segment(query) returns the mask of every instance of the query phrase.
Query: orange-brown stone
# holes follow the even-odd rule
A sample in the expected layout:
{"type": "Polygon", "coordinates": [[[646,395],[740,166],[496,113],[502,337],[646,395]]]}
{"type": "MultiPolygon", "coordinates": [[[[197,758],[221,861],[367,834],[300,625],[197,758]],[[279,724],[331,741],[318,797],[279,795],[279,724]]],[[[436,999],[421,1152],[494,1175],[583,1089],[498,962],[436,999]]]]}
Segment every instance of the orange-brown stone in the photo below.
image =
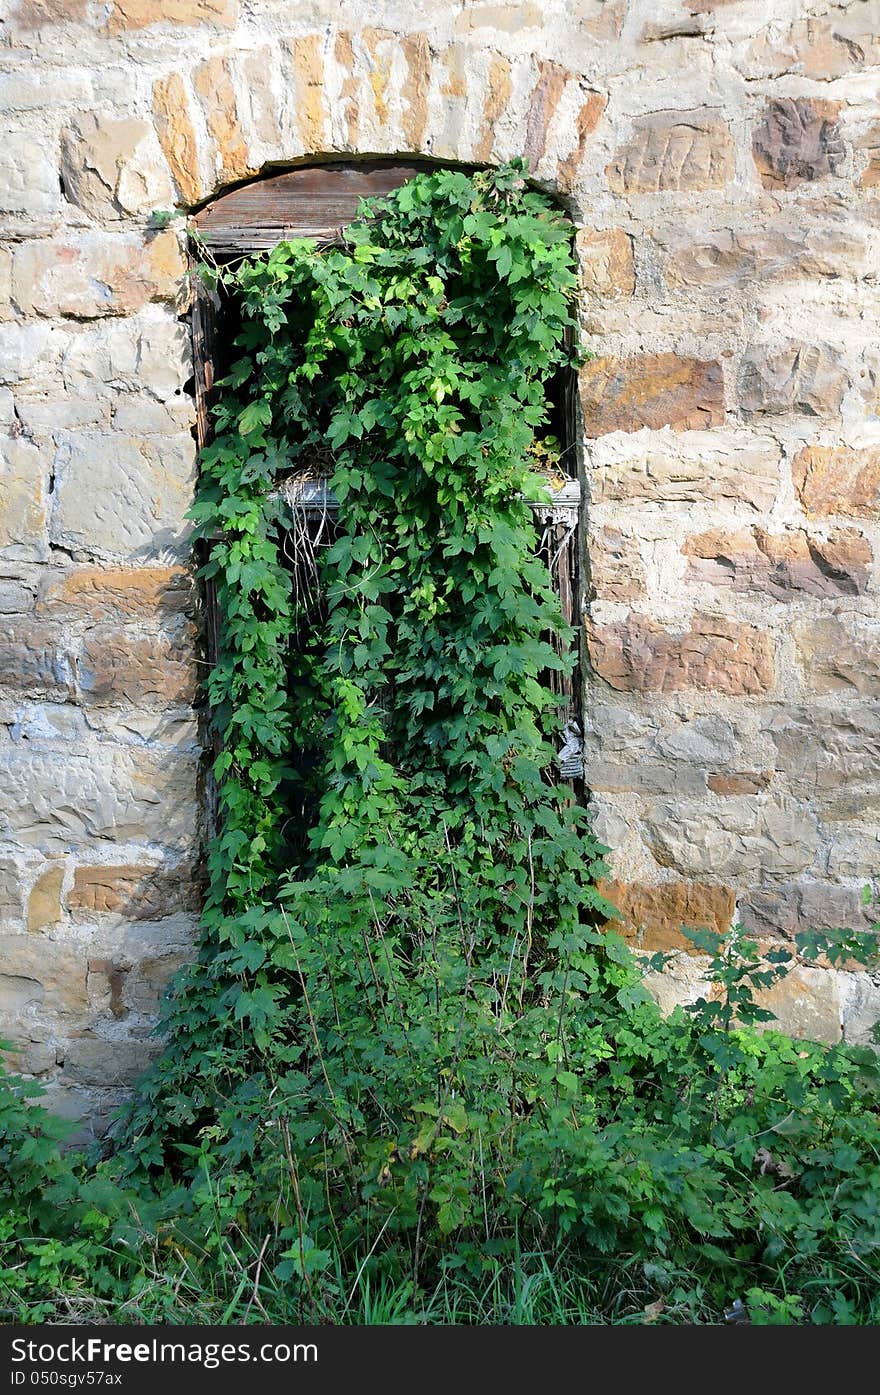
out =
{"type": "Polygon", "coordinates": [[[869,539],[853,528],[834,529],[826,538],[814,536],[804,530],[788,530],[783,533],[771,533],[759,526],[733,533],[722,530],[713,530],[689,537],[681,549],[689,559],[688,576],[694,580],[729,587],[737,591],[760,591],[782,601],[793,600],[804,594],[820,597],[862,594],[866,589],[873,560],[869,539]]]}
{"type": "Polygon", "coordinates": [[[729,931],[735,912],[735,896],[733,891],[721,885],[683,881],[672,881],[655,885],[639,884],[623,884],[617,881],[599,884],[600,893],[616,906],[620,914],[619,922],[608,923],[640,948],[653,951],[684,950],[692,954],[700,953],[682,933],[682,926],[691,929],[707,929],[720,933],[729,931]]]}
{"type": "Polygon", "coordinates": [[[690,688],[731,695],[749,695],[770,692],[775,682],[773,646],[769,634],[747,624],[716,616],[696,615],[689,629],[682,633],[670,632],[643,615],[633,613],[623,622],[603,626],[587,622],[588,650],[594,673],[616,690],[639,692],[674,692],[690,688]]]}
{"type": "Polygon", "coordinates": [[[846,447],[809,446],[801,450],[794,458],[792,469],[795,491],[808,517],[819,518],[837,514],[849,517],[880,518],[880,448],[853,449],[846,447]]]}
{"type": "Polygon", "coordinates": [[[113,0],[108,26],[109,33],[142,28],[160,23],[182,27],[193,27],[205,24],[225,28],[234,27],[238,19],[238,0],[113,0]]]}
{"type": "Polygon", "coordinates": [[[198,898],[198,888],[190,867],[173,868],[144,864],[124,864],[111,866],[85,865],[77,868],[74,875],[74,883],[67,899],[69,909],[80,919],[96,914],[121,914],[136,920],[155,919],[183,910],[192,909],[198,898]]]}
{"type": "Polygon", "coordinates": [[[63,619],[87,619],[97,621],[119,619],[150,619],[160,615],[181,613],[194,603],[192,584],[187,574],[178,567],[108,568],[84,566],[61,572],[51,570],[47,574],[37,598],[37,614],[63,619]]]}
{"type": "Polygon", "coordinates": [[[193,82],[205,111],[208,130],[215,143],[222,177],[228,180],[240,178],[250,172],[248,150],[240,127],[237,103],[229,60],[215,56],[202,63],[195,71],[193,82]]]}
{"type": "Polygon", "coordinates": [[[186,87],[179,74],[173,73],[165,78],[157,79],[153,88],[153,110],[159,141],[184,204],[192,204],[199,200],[203,192],[198,170],[198,153],[195,129],[192,120],[186,87]]]}
{"type": "Polygon", "coordinates": [[[707,428],[723,424],[725,415],[723,374],[720,362],[681,357],[671,353],[635,355],[628,359],[598,358],[584,365],[580,377],[581,398],[586,434],[595,437],[615,431],[635,432],[645,427],[653,429],[669,426],[679,430],[707,428]]]}

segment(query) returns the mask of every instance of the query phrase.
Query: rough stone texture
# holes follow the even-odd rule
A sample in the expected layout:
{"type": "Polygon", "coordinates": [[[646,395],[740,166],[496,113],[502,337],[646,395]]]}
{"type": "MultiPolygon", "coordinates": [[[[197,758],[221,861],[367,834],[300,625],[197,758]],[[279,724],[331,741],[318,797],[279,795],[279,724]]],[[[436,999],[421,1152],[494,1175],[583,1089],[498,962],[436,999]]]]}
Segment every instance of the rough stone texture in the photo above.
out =
{"type": "Polygon", "coordinates": [[[880,448],[853,449],[846,447],[809,446],[798,452],[792,463],[794,488],[807,516],[811,518],[822,518],[835,515],[850,517],[880,519],[880,448]]]}
{"type": "Polygon", "coordinates": [[[173,204],[174,191],[167,165],[162,155],[155,130],[149,122],[135,118],[113,119],[86,112],[65,132],[62,138],[61,174],[67,198],[95,218],[115,218],[130,214],[149,213],[173,204]]]}
{"type": "Polygon", "coordinates": [[[738,400],[741,411],[748,414],[774,414],[797,412],[825,418],[835,418],[838,414],[850,383],[839,353],[830,344],[789,342],[776,348],[755,344],[748,347],[741,361],[738,382],[738,400]]]}
{"type": "Polygon", "coordinates": [[[689,688],[740,695],[764,693],[774,685],[773,646],[767,634],[748,625],[709,615],[696,616],[692,627],[683,633],[671,633],[638,613],[632,613],[625,622],[602,627],[593,625],[588,628],[588,648],[593,669],[600,678],[619,691],[650,692],[673,692],[689,688]]]}
{"type": "Polygon", "coordinates": [[[720,425],[724,422],[724,384],[721,363],[681,357],[673,354],[650,354],[624,360],[597,358],[583,368],[580,375],[581,401],[587,436],[594,437],[616,431],[636,432],[645,427],[656,428],[670,426],[678,430],[694,429],[720,425]]]}
{"type": "Polygon", "coordinates": [[[615,882],[600,884],[600,891],[619,911],[619,919],[611,923],[639,948],[651,951],[683,950],[689,953],[697,953],[693,945],[682,933],[682,927],[689,929],[708,929],[722,933],[729,931],[734,917],[735,897],[730,888],[709,883],[669,881],[650,886],[615,882]]]}
{"type": "Polygon", "coordinates": [[[776,99],[769,103],[753,135],[753,155],[758,172],[764,187],[790,189],[804,183],[819,180],[836,172],[844,160],[845,148],[836,119],[839,112],[839,104],[816,99],[786,97],[776,99]]]}
{"type": "Polygon", "coordinates": [[[865,619],[856,614],[841,613],[802,623],[795,630],[797,657],[803,673],[806,686],[814,692],[854,694],[875,697],[880,696],[880,621],[865,619]]]}
{"type": "Polygon", "coordinates": [[[696,879],[710,875],[730,881],[762,873],[765,877],[788,878],[805,870],[813,861],[819,845],[818,819],[791,797],[763,797],[730,799],[712,808],[701,807],[697,801],[660,801],[652,807],[646,820],[648,836],[660,865],[679,869],[696,879]]]}
{"type": "Polygon", "coordinates": [[[821,969],[794,964],[784,977],[767,989],[755,990],[755,1002],[774,1013],[774,1021],[767,1024],[787,1031],[796,1038],[828,1042],[838,1041],[841,1037],[841,1005],[837,974],[821,969]]]}
{"type": "Polygon", "coordinates": [[[651,194],[665,191],[686,192],[721,188],[732,179],[734,171],[734,146],[731,134],[723,118],[713,111],[674,112],[662,111],[636,119],[632,137],[617,153],[607,170],[609,184],[613,192],[620,194],[651,194]]]}
{"type": "Polygon", "coordinates": [[[75,869],[72,887],[66,899],[68,907],[77,919],[92,919],[94,915],[113,914],[136,920],[156,920],[183,910],[197,909],[200,884],[191,869],[145,864],[116,866],[112,865],[84,866],[75,869]]]}
{"type": "Polygon", "coordinates": [[[587,293],[603,297],[631,296],[635,288],[635,276],[632,244],[628,235],[621,229],[612,229],[604,232],[579,232],[577,240],[582,286],[587,293]]]}
{"type": "Polygon", "coordinates": [[[736,591],[759,591],[781,601],[791,601],[805,595],[828,597],[863,594],[866,589],[873,560],[872,548],[864,535],[853,529],[835,529],[824,539],[801,530],[780,534],[755,527],[734,533],[717,530],[689,537],[681,549],[689,559],[688,575],[691,580],[729,587],[736,591]]]}
{"type": "MultiPolygon", "coordinates": [[[[754,6],[754,0],[548,0],[544,3],[380,1],[368,17],[352,0],[107,0],[12,0],[0,100],[9,115],[0,154],[0,735],[0,1035],[13,1038],[18,1066],[44,1080],[52,1106],[100,1131],[148,1052],[159,992],[191,951],[202,864],[201,742],[189,705],[201,652],[186,519],[195,473],[192,349],[184,312],[183,220],[151,232],[152,210],[200,204],[236,180],[320,158],[424,156],[470,165],[525,156],[538,183],[561,199],[575,224],[584,371],[579,462],[588,496],[584,764],[621,901],[672,944],[684,919],[720,925],[734,913],[768,941],[826,921],[865,926],[860,893],[880,867],[880,594],[873,560],[880,545],[880,329],[876,288],[880,131],[874,98],[880,76],[876,0],[754,6]]],[[[868,1041],[880,991],[866,975],[816,967],[777,995],[775,1009],[794,1030],[868,1041]]],[[[665,1010],[706,990],[701,957],[674,951],[669,974],[650,983],[665,1010]]]]}

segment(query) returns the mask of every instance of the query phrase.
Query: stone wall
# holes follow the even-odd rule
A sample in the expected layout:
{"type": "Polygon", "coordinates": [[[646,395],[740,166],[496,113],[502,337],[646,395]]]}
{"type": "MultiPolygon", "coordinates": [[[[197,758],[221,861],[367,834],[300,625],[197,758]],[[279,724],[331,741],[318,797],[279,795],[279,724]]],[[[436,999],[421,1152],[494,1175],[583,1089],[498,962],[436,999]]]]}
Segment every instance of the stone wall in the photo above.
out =
{"type": "MultiPolygon", "coordinates": [[[[522,3],[377,0],[368,14],[351,0],[14,0],[0,52],[0,99],[8,113],[0,154],[0,409],[4,434],[0,491],[0,1027],[20,1068],[44,1079],[58,1108],[101,1116],[145,1060],[158,991],[191,946],[201,884],[200,732],[192,706],[199,668],[198,612],[184,517],[196,474],[183,230],[149,231],[152,210],[199,203],[229,183],[288,162],[345,154],[415,154],[479,163],[525,153],[538,182],[562,199],[579,228],[584,343],[597,356],[582,372],[582,397],[590,569],[587,771],[602,834],[614,850],[614,891],[637,943],[681,952],[658,992],[664,1001],[696,994],[699,962],[682,951],[681,922],[727,926],[735,916],[764,936],[788,938],[798,927],[865,923],[858,892],[877,868],[880,724],[876,552],[880,536],[880,343],[877,336],[878,0],[526,0],[522,3]]],[[[878,990],[865,975],[801,967],[773,999],[781,1020],[801,1033],[864,1038],[880,1009],[878,990]]]]}

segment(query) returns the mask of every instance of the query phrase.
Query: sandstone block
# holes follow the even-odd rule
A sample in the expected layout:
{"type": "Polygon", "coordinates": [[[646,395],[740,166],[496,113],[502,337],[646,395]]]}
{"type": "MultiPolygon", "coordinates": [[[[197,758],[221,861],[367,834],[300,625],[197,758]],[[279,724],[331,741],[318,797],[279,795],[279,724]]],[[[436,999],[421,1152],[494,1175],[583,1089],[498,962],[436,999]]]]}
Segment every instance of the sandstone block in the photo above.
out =
{"type": "Polygon", "coordinates": [[[111,627],[97,627],[86,635],[78,662],[77,682],[80,700],[86,706],[192,703],[196,694],[195,637],[191,631],[175,638],[161,635],[132,635],[111,627]]]}
{"type": "Polygon", "coordinates": [[[846,275],[864,277],[871,265],[865,232],[855,219],[820,220],[812,210],[808,218],[804,213],[786,208],[785,215],[772,219],[763,219],[755,226],[743,225],[741,215],[731,214],[731,225],[716,227],[682,227],[681,222],[653,231],[652,238],[661,250],[665,280],[673,287],[727,289],[759,286],[769,280],[786,281],[797,279],[837,278],[846,275]]]}
{"type": "Polygon", "coordinates": [[[0,622],[0,689],[14,695],[64,700],[70,696],[71,684],[69,662],[63,638],[59,631],[49,626],[7,619],[0,622]]]}
{"type": "Polygon", "coordinates": [[[659,437],[602,437],[591,446],[591,496],[595,502],[633,502],[651,505],[689,504],[716,500],[742,504],[763,515],[772,507],[779,485],[780,448],[773,440],[742,432],[725,434],[696,431],[683,434],[668,430],[659,437]]]}
{"type": "Polygon", "coordinates": [[[174,233],[165,231],[146,244],[137,237],[118,234],[82,234],[64,241],[37,240],[21,244],[13,254],[12,291],[14,302],[24,314],[85,319],[109,315],[130,315],[151,301],[174,300],[179,294],[186,268],[174,233]]]}
{"type": "MultiPolygon", "coordinates": [[[[73,393],[86,397],[117,397],[118,392],[136,389],[164,403],[182,400],[183,388],[192,373],[189,333],[164,306],[150,305],[137,315],[101,321],[71,334],[63,357],[62,370],[66,386],[73,393]]],[[[0,350],[3,329],[0,325],[0,350]]]]}
{"type": "Polygon", "coordinates": [[[637,539],[608,526],[594,531],[589,540],[590,576],[593,594],[603,600],[627,601],[636,599],[645,593],[645,569],[641,557],[637,539]]]}
{"type": "Polygon", "coordinates": [[[28,899],[27,926],[28,932],[36,932],[50,927],[58,923],[62,916],[61,895],[64,879],[64,864],[56,864],[50,866],[40,874],[33,886],[28,899]]]}
{"type": "Polygon", "coordinates": [[[50,144],[35,133],[6,130],[0,150],[0,212],[39,217],[55,213],[61,208],[61,198],[57,167],[53,157],[50,144]]]}
{"type": "Polygon", "coordinates": [[[825,343],[806,344],[790,341],[776,348],[757,344],[748,347],[741,361],[738,380],[738,406],[746,414],[773,414],[800,412],[824,418],[837,418],[850,382],[837,350],[825,343]]]}
{"type": "Polygon", "coordinates": [[[62,334],[54,325],[15,323],[0,324],[0,383],[16,385],[23,382],[36,387],[55,386],[56,374],[65,340],[62,334]]]}
{"type": "Polygon", "coordinates": [[[817,818],[807,805],[785,796],[731,798],[711,807],[697,800],[659,801],[646,814],[646,833],[658,862],[689,878],[701,879],[709,876],[734,881],[742,877],[787,878],[802,873],[814,860],[820,844],[817,818]]]}
{"type": "Polygon", "coordinates": [[[671,881],[655,885],[610,883],[600,883],[600,893],[616,906],[620,914],[619,923],[612,923],[613,927],[640,948],[649,951],[683,950],[692,954],[698,952],[682,933],[682,927],[690,929],[708,929],[721,933],[729,931],[734,916],[735,896],[730,889],[721,885],[683,881],[671,881]]]}
{"type": "Polygon", "coordinates": [[[41,1014],[77,1018],[84,1014],[87,1006],[86,991],[86,964],[80,949],[51,940],[40,934],[0,935],[0,1012],[3,1016],[29,1008],[38,1009],[41,1014]]]}
{"type": "Polygon", "coordinates": [[[129,978],[127,989],[127,996],[133,1011],[152,1016],[158,1011],[160,999],[174,977],[187,961],[187,955],[172,952],[143,959],[136,965],[129,978]]]}
{"type": "Polygon", "coordinates": [[[839,104],[806,97],[781,97],[769,102],[753,135],[753,157],[762,183],[766,188],[785,189],[794,188],[803,183],[816,181],[837,172],[845,159],[845,148],[836,119],[839,113],[839,104]]]}
{"type": "Polygon", "coordinates": [[[871,928],[871,919],[862,903],[859,889],[830,882],[804,881],[770,890],[758,888],[750,889],[740,897],[738,918],[749,933],[761,936],[793,938],[797,934],[811,930],[848,929],[863,932],[871,928]]]}
{"type": "Polygon", "coordinates": [[[722,796],[735,796],[755,794],[768,787],[772,781],[773,772],[763,771],[756,771],[748,773],[711,774],[706,778],[709,790],[722,796]]]}
{"type": "Polygon", "coordinates": [[[71,550],[123,557],[135,562],[170,551],[182,551],[190,528],[184,516],[192,498],[196,469],[194,441],[187,435],[164,438],[137,439],[117,433],[83,433],[71,433],[61,438],[56,464],[56,501],[50,528],[51,541],[71,550]]]}
{"type": "Polygon", "coordinates": [[[182,911],[199,909],[199,884],[191,866],[170,866],[166,864],[129,864],[125,865],[87,865],[76,867],[73,887],[67,898],[68,907],[77,919],[88,919],[95,915],[113,914],[132,920],[155,920],[182,911]]]}
{"type": "Polygon", "coordinates": [[[155,131],[149,123],[133,118],[117,119],[86,111],[63,133],[61,171],[67,198],[95,218],[117,217],[124,214],[144,214],[160,208],[170,207],[174,200],[174,191],[167,165],[160,149],[155,131]]]}
{"type": "Polygon", "coordinates": [[[749,77],[776,77],[791,73],[816,80],[832,80],[856,73],[880,62],[880,37],[874,0],[848,0],[844,6],[834,8],[829,15],[798,19],[780,34],[776,28],[764,30],[749,47],[741,70],[749,77]]]}
{"type": "Polygon", "coordinates": [[[721,425],[725,416],[723,372],[719,361],[683,358],[671,353],[637,355],[627,359],[599,358],[587,363],[580,373],[580,391],[586,434],[591,438],[615,431],[635,432],[647,427],[654,429],[670,426],[678,430],[698,429],[721,425]]]}
{"type": "Polygon", "coordinates": [[[124,999],[124,992],[131,965],[118,963],[111,959],[89,959],[88,964],[87,984],[90,1005],[94,1018],[109,1016],[119,1021],[128,1015],[128,1007],[124,999]]]}
{"type": "Polygon", "coordinates": [[[863,594],[866,589],[873,560],[871,547],[866,537],[855,529],[835,529],[824,539],[801,530],[773,533],[758,527],[733,533],[717,530],[690,536],[681,549],[689,559],[688,575],[691,580],[729,587],[736,591],[759,591],[781,601],[790,601],[805,595],[820,597],[863,594]]]}
{"type": "Polygon", "coordinates": [[[754,1000],[774,1014],[774,1021],[765,1025],[782,1030],[793,1038],[831,1043],[841,1039],[841,1006],[836,972],[794,964],[783,977],[769,988],[756,990],[754,1000]]]}
{"type": "Polygon", "coordinates": [[[880,449],[854,449],[843,446],[833,447],[809,446],[799,451],[791,464],[795,490],[808,518],[821,518],[837,514],[849,517],[880,518],[880,449]]]}
{"type": "Polygon", "coordinates": [[[606,171],[612,191],[621,194],[699,191],[723,187],[734,177],[734,148],[731,133],[724,120],[717,112],[708,111],[658,112],[635,119],[632,137],[617,153],[606,171]]]}
{"type": "Polygon", "coordinates": [[[635,288],[635,279],[632,243],[630,237],[621,229],[593,232],[581,228],[577,235],[577,253],[583,290],[587,293],[606,298],[631,296],[635,288]]]}
{"type": "Polygon", "coordinates": [[[158,138],[183,203],[190,204],[197,202],[207,190],[203,188],[199,168],[198,145],[189,98],[185,84],[178,73],[171,73],[168,77],[157,79],[153,89],[153,108],[158,138]]]}
{"type": "Polygon", "coordinates": [[[193,580],[181,567],[163,566],[128,568],[81,566],[82,567],[49,570],[42,579],[36,602],[36,615],[65,620],[114,621],[131,619],[148,621],[182,614],[194,607],[196,600],[193,580]]]}
{"type": "Polygon", "coordinates": [[[74,846],[93,845],[94,839],[153,844],[173,850],[189,851],[198,843],[199,831],[197,788],[198,762],[195,752],[112,745],[102,742],[86,745],[61,744],[57,749],[32,747],[27,741],[7,743],[0,769],[0,834],[22,846],[41,848],[48,852],[65,851],[74,846]]]}
{"type": "Polygon", "coordinates": [[[711,985],[705,977],[704,961],[688,953],[673,953],[662,973],[648,972],[643,973],[643,983],[656,1002],[663,1017],[667,1016],[677,1007],[696,1003],[698,998],[711,998],[711,985]]]}
{"type": "Polygon", "coordinates": [[[0,437],[0,553],[6,560],[23,561],[42,561],[48,556],[46,492],[45,481],[46,470],[39,450],[27,440],[0,437]]]}
{"type": "Polygon", "coordinates": [[[775,715],[769,724],[769,733],[775,745],[777,766],[785,775],[790,786],[807,796],[842,789],[858,783],[880,766],[880,708],[874,703],[863,701],[853,705],[822,707],[814,703],[808,706],[789,705],[775,715]]]}
{"type": "Polygon", "coordinates": [[[707,615],[695,615],[691,628],[683,633],[671,633],[645,616],[633,613],[624,622],[603,626],[588,624],[587,635],[590,661],[596,674],[617,691],[648,692],[674,692],[689,688],[727,694],[752,695],[769,691],[775,684],[773,646],[769,635],[747,624],[707,615]]]}
{"type": "Polygon", "coordinates": [[[818,617],[798,624],[794,630],[797,656],[807,688],[818,693],[841,693],[880,697],[880,625],[866,617],[853,613],[818,617]]]}
{"type": "Polygon", "coordinates": [[[233,28],[238,20],[238,0],[113,0],[107,31],[113,34],[123,31],[135,30],[158,24],[163,24],[182,28],[206,25],[217,28],[233,28]]]}

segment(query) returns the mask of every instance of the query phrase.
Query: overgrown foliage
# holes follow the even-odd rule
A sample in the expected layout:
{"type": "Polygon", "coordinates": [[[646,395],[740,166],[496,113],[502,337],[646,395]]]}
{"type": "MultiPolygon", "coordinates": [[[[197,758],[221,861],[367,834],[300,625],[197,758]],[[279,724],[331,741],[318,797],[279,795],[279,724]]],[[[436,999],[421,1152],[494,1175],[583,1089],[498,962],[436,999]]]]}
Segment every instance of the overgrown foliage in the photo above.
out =
{"type": "MultiPolygon", "coordinates": [[[[769,969],[741,937],[702,939],[717,990],[693,1011],[661,1020],[595,886],[604,866],[584,812],[553,779],[554,700],[546,683],[563,621],[535,549],[532,501],[545,487],[533,470],[548,429],[546,382],[569,361],[575,279],[568,225],[513,167],[491,173],[422,175],[364,214],[336,247],[290,241],[222,276],[243,317],[195,512],[220,600],[223,651],[208,688],[224,748],[215,765],[223,823],[211,851],[211,888],[198,963],[176,983],[163,1020],[168,1042],[117,1132],[114,1156],[96,1170],[61,1162],[50,1139],[31,1148],[49,1209],[24,1188],[5,1287],[10,1309],[27,1316],[45,1263],[57,1285],[118,1313],[126,1283],[143,1312],[167,1314],[173,1286],[219,1294],[213,1317],[352,1320],[380,1295],[384,1320],[486,1320],[486,1294],[510,1320],[716,1320],[738,1295],[757,1321],[863,1321],[875,1318],[880,1216],[874,1053],[799,1043],[750,1027],[762,1014],[752,991],[769,969]],[[319,558],[326,610],[312,614],[283,558],[283,480],[324,472],[340,505],[339,534],[319,558]],[[91,1280],[63,1253],[77,1223],[89,1225],[100,1261],[91,1280]]],[[[34,1129],[9,1085],[9,1127],[34,1129]]]]}

